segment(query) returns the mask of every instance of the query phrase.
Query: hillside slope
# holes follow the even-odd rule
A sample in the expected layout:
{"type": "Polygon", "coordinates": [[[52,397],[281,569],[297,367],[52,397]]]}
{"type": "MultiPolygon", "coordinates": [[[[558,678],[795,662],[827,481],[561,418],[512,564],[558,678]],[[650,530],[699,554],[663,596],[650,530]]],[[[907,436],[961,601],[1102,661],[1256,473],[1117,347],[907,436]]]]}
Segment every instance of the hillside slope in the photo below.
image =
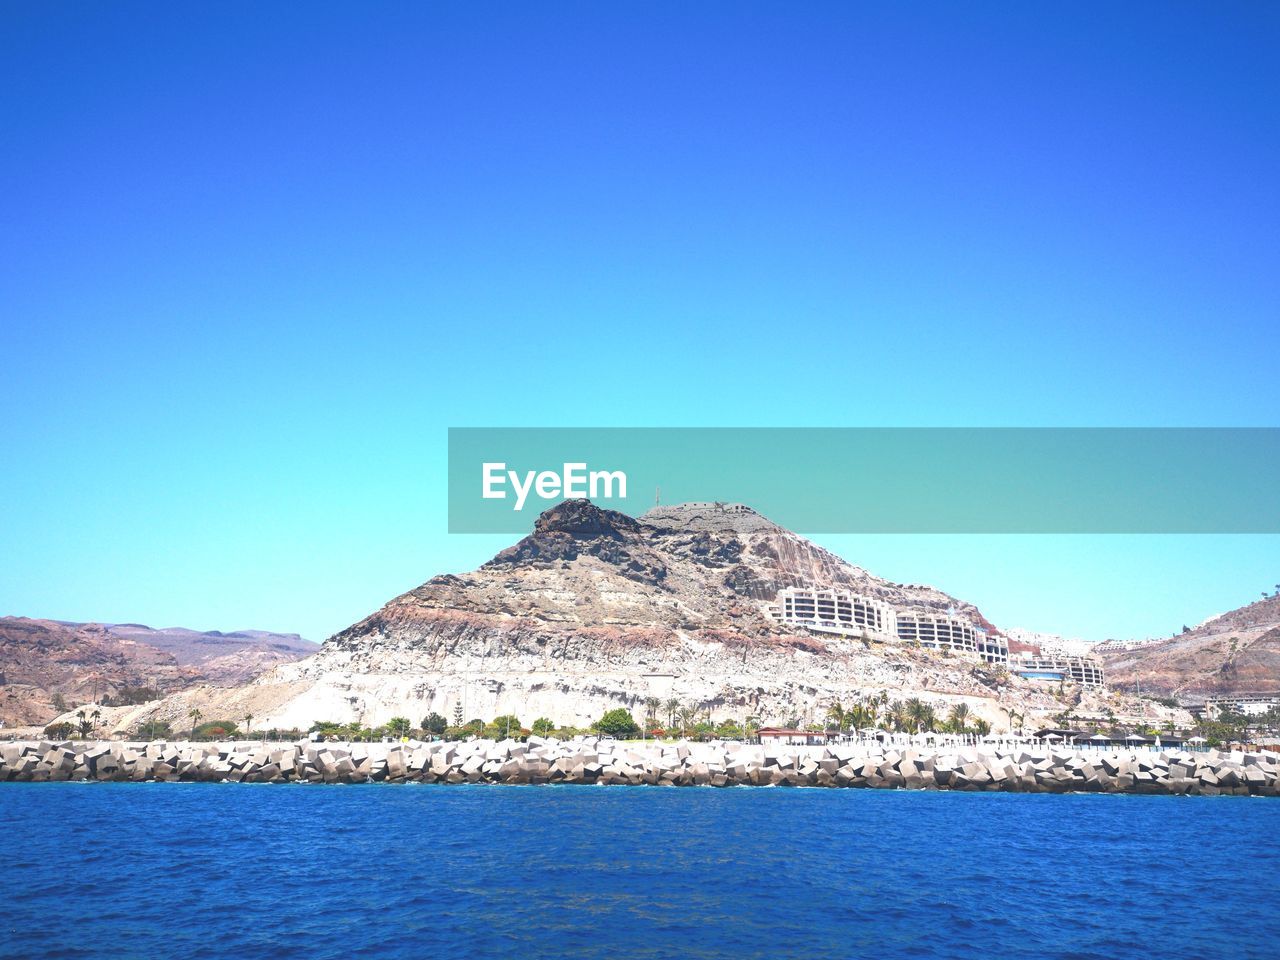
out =
{"type": "Polygon", "coordinates": [[[203,684],[228,687],[245,683],[272,667],[302,658],[320,648],[296,636],[247,631],[228,634],[199,632],[180,628],[155,629],[137,624],[75,623],[15,617],[0,618],[0,720],[9,726],[46,723],[59,713],[54,704],[59,697],[70,706],[112,696],[126,688],[150,687],[168,693],[203,684]]]}
{"type": "Polygon", "coordinates": [[[399,714],[417,721],[428,712],[486,718],[511,711],[528,722],[541,714],[559,723],[587,724],[615,705],[641,711],[648,696],[692,703],[717,716],[820,719],[829,702],[887,690],[895,696],[925,695],[937,702],[962,698],[999,728],[1007,723],[1007,710],[1044,715],[1064,709],[1049,687],[1010,678],[983,664],[900,645],[800,633],[776,624],[762,610],[782,586],[814,584],[844,586],[903,606],[955,612],[986,623],[976,607],[928,586],[898,584],[876,577],[748,510],[708,504],[658,508],[637,519],[580,501],[566,501],[539,516],[532,533],[470,574],[437,576],[332,637],[316,656],[277,669],[234,691],[193,690],[164,705],[158,717],[179,723],[193,705],[206,716],[255,715],[257,725],[304,728],[318,720],[379,724],[399,714]]]}
{"type": "Polygon", "coordinates": [[[1143,691],[1173,696],[1188,704],[1201,703],[1207,696],[1280,690],[1280,596],[1271,596],[1214,618],[1186,633],[1129,650],[1105,653],[1104,659],[1113,682],[1127,687],[1140,684],[1143,691]]]}

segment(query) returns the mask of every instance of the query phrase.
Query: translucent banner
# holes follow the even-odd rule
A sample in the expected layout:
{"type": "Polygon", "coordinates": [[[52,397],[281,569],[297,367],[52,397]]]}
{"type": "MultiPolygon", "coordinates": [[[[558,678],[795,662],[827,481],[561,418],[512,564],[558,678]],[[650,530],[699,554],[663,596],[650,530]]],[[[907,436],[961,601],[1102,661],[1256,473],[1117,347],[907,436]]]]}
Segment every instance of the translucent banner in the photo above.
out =
{"type": "Polygon", "coordinates": [[[537,514],[566,498],[585,497],[602,506],[638,516],[654,505],[696,501],[745,504],[791,530],[811,533],[1280,533],[1280,428],[450,428],[448,441],[449,531],[455,533],[528,533],[537,514]]]}

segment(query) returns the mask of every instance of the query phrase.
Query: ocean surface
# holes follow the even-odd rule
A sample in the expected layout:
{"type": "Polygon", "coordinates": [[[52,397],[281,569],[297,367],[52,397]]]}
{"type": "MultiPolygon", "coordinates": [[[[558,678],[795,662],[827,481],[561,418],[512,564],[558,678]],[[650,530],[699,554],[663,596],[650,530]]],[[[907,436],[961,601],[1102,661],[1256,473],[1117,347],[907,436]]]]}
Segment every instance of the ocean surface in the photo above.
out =
{"type": "Polygon", "coordinates": [[[385,958],[762,958],[793,957],[1276,958],[1280,953],[1280,799],[984,794],[853,790],[470,786],[0,783],[0,957],[385,958]]]}

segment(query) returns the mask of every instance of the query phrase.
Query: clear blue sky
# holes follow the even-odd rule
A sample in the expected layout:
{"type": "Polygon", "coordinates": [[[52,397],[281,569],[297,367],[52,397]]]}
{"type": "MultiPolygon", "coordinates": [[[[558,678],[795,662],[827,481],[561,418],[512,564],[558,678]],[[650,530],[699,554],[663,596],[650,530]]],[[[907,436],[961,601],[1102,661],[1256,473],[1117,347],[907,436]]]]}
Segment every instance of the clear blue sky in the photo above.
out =
{"type": "MultiPolygon", "coordinates": [[[[686,5],[447,8],[422,4],[288,8],[234,3],[176,9],[162,5],[9,5],[0,15],[0,451],[0,613],[228,629],[255,626],[322,638],[438,572],[473,568],[505,544],[502,539],[445,535],[444,430],[451,425],[1276,425],[1280,399],[1280,9],[1271,4],[969,5],[686,5]]],[[[1276,537],[840,537],[822,541],[892,579],[932,583],[980,604],[995,622],[1097,637],[1164,632],[1250,600],[1280,580],[1276,537]]]]}

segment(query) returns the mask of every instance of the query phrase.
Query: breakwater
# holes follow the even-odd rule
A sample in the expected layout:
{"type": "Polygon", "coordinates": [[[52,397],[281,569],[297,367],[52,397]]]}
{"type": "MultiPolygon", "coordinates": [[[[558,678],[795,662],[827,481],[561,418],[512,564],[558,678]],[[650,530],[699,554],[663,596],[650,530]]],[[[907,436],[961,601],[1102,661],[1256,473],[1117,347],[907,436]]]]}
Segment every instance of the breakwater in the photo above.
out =
{"type": "Polygon", "coordinates": [[[933,749],[889,748],[862,743],[811,747],[746,745],[734,742],[641,744],[589,739],[564,742],[534,737],[528,741],[367,744],[226,742],[222,743],[83,741],[23,741],[0,744],[0,781],[201,781],[350,783],[378,782],[475,783],[578,783],[671,786],[786,786],[980,790],[1018,792],[1106,792],[1115,793],[1280,795],[1280,755],[1271,753],[1154,751],[1146,750],[1111,752],[1035,747],[933,749]]]}

